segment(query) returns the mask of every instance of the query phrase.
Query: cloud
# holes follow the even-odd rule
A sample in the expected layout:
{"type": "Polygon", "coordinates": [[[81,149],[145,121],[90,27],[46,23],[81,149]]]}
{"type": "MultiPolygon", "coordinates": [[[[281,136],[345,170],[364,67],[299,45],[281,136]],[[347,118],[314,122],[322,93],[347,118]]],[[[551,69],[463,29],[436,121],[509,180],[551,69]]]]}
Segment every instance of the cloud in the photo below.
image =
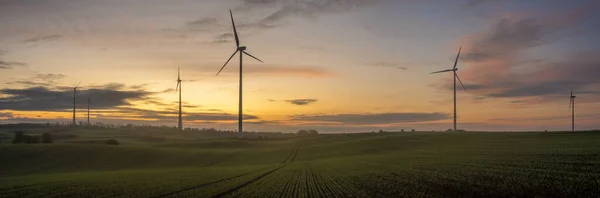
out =
{"type": "Polygon", "coordinates": [[[214,37],[212,43],[224,43],[231,42],[234,36],[233,33],[223,33],[214,37]]]}
{"type": "Polygon", "coordinates": [[[400,66],[400,64],[387,62],[379,61],[381,62],[367,63],[368,66],[377,67],[382,67],[393,68],[401,70],[407,70],[408,68],[404,66],[400,66]]]}
{"type": "Polygon", "coordinates": [[[185,27],[189,30],[206,30],[212,28],[213,28],[218,25],[218,21],[216,18],[210,17],[206,17],[204,18],[195,20],[187,22],[185,25],[185,27]]]}
{"type": "Polygon", "coordinates": [[[497,0],[469,0],[465,5],[465,6],[470,8],[478,6],[485,3],[490,3],[495,1],[499,1],[497,0]]]}
{"type": "Polygon", "coordinates": [[[62,35],[55,34],[53,35],[49,35],[45,36],[35,37],[28,39],[24,40],[24,42],[29,43],[35,43],[45,41],[54,41],[59,39],[62,38],[62,35]]]}
{"type": "MultiPolygon", "coordinates": [[[[516,97],[516,98],[565,95],[571,89],[579,90],[583,92],[591,92],[596,91],[600,84],[600,80],[592,74],[600,72],[600,59],[596,56],[600,51],[596,50],[578,51],[571,51],[562,56],[551,59],[529,58],[529,53],[544,46],[562,41],[566,41],[568,37],[574,34],[567,34],[578,28],[583,20],[591,20],[598,17],[588,17],[594,11],[590,8],[597,4],[585,4],[567,9],[562,12],[555,13],[551,16],[538,16],[506,15],[496,20],[487,30],[470,36],[465,45],[461,59],[467,66],[461,70],[460,75],[468,91],[474,94],[488,97],[505,98],[516,97]]],[[[593,45],[600,45],[596,39],[589,38],[593,45]]],[[[543,101],[552,101],[554,97],[546,97],[543,101]]],[[[453,87],[444,85],[445,90],[453,87]]]]}
{"type": "MultiPolygon", "coordinates": [[[[294,65],[292,66],[284,66],[268,64],[256,64],[244,68],[244,73],[252,75],[273,76],[279,76],[277,77],[286,76],[299,76],[320,78],[333,77],[337,74],[327,71],[321,67],[315,66],[294,65]]],[[[237,73],[237,70],[231,69],[235,67],[230,66],[226,68],[220,73],[237,73]]]]}
{"type": "Polygon", "coordinates": [[[0,69],[11,69],[15,67],[22,67],[27,66],[27,64],[22,62],[18,62],[6,61],[0,60],[0,69]]]}
{"type": "Polygon", "coordinates": [[[59,80],[65,78],[66,76],[62,74],[55,74],[50,73],[46,74],[38,74],[34,77],[36,78],[44,81],[53,82],[57,80],[59,80]]]}
{"type": "Polygon", "coordinates": [[[177,90],[173,88],[170,88],[166,89],[160,92],[163,93],[169,93],[174,92],[177,90]]]}
{"type": "MultiPolygon", "coordinates": [[[[290,104],[300,106],[305,106],[314,103],[318,101],[317,99],[292,99],[288,100],[282,100],[280,101],[286,102],[290,104]]],[[[278,100],[271,99],[267,99],[267,101],[272,102],[278,102],[278,100]]]]}
{"type": "Polygon", "coordinates": [[[256,23],[246,24],[240,27],[249,27],[261,29],[268,29],[283,25],[284,21],[288,18],[297,16],[314,19],[323,14],[336,13],[342,12],[365,6],[372,5],[380,1],[381,0],[321,0],[317,1],[313,0],[297,0],[293,1],[285,0],[243,0],[243,5],[237,10],[242,10],[250,8],[262,8],[268,6],[276,7],[276,10],[270,14],[259,19],[256,23]]]}
{"type": "Polygon", "coordinates": [[[312,103],[314,103],[318,101],[317,99],[295,99],[293,100],[285,100],[285,102],[287,102],[291,104],[301,106],[308,105],[312,103]]]}
{"type": "Polygon", "coordinates": [[[291,120],[300,121],[309,121],[328,122],[332,122],[341,124],[358,125],[378,125],[383,124],[406,123],[423,122],[443,120],[449,119],[451,117],[447,114],[443,113],[381,113],[379,114],[348,114],[326,115],[302,115],[292,116],[291,120]]]}
{"type": "MultiPolygon", "coordinates": [[[[0,93],[6,96],[0,98],[0,109],[18,110],[27,111],[58,111],[72,109],[73,93],[71,88],[50,89],[46,87],[31,87],[23,89],[1,89],[0,93]]],[[[119,106],[130,105],[130,101],[141,100],[148,98],[155,93],[141,90],[123,90],[119,87],[109,84],[105,86],[97,86],[93,88],[78,91],[78,98],[80,102],[86,98],[90,98],[94,99],[94,108],[99,109],[113,108],[119,106]]]]}
{"type": "MultiPolygon", "coordinates": [[[[176,120],[178,117],[178,110],[174,109],[170,110],[157,110],[143,109],[131,107],[117,107],[117,108],[105,111],[104,110],[104,114],[109,112],[112,114],[109,117],[113,119],[151,119],[159,121],[167,121],[176,120]]],[[[204,112],[188,112],[184,111],[182,117],[186,122],[207,121],[235,121],[239,118],[237,114],[224,113],[204,112]]],[[[254,115],[244,114],[243,117],[244,120],[252,120],[259,119],[259,117],[254,115]]]]}
{"type": "Polygon", "coordinates": [[[10,112],[0,112],[0,118],[7,118],[9,119],[14,117],[14,114],[10,112]]]}

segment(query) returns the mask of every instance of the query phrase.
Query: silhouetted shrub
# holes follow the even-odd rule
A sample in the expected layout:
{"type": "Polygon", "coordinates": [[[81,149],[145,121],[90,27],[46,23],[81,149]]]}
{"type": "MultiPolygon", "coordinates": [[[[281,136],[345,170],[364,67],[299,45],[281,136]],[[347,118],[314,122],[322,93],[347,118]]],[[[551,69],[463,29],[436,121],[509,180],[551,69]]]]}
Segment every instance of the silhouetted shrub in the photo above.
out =
{"type": "Polygon", "coordinates": [[[49,134],[51,133],[43,133],[42,135],[41,142],[44,143],[53,143],[53,139],[51,135],[49,134]]]}
{"type": "Polygon", "coordinates": [[[29,138],[28,137],[28,142],[25,143],[29,143],[36,144],[41,142],[40,139],[40,137],[38,136],[28,136],[29,138]]]}
{"type": "Polygon", "coordinates": [[[24,143],[24,136],[23,131],[15,131],[14,134],[13,142],[12,142],[13,144],[24,143]]]}
{"type": "Polygon", "coordinates": [[[401,132],[405,132],[404,129],[401,129],[401,132]]]}
{"type": "Polygon", "coordinates": [[[415,129],[412,129],[411,132],[415,132],[415,129]]]}
{"type": "Polygon", "coordinates": [[[452,132],[454,130],[452,129],[447,129],[446,132],[452,132]]]}
{"type": "Polygon", "coordinates": [[[380,129],[379,132],[380,133],[384,132],[384,131],[380,129]]]}
{"type": "Polygon", "coordinates": [[[119,145],[119,142],[117,140],[113,139],[108,139],[110,140],[106,140],[105,143],[105,144],[110,145],[119,145]]]}
{"type": "Polygon", "coordinates": [[[299,130],[297,133],[297,135],[302,136],[311,136],[318,135],[318,132],[316,130],[312,129],[310,130],[299,130]]]}

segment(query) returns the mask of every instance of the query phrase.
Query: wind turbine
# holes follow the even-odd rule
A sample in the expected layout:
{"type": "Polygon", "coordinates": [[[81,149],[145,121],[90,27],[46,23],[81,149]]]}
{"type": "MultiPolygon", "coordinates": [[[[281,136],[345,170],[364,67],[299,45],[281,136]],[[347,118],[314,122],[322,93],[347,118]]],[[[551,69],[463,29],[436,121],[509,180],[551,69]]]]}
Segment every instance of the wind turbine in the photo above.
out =
{"type": "Polygon", "coordinates": [[[242,70],[243,72],[242,68],[243,56],[244,54],[249,56],[260,62],[264,62],[263,61],[250,54],[246,52],[246,46],[240,46],[240,43],[235,24],[232,13],[230,9],[230,14],[233,27],[234,35],[236,43],[236,50],[227,61],[219,71],[216,75],[218,76],[219,74],[229,62],[236,54],[236,53],[240,52],[239,78],[239,99],[238,120],[238,138],[242,138],[243,123],[242,114],[243,116],[242,109],[242,70]]]}
{"type": "Polygon", "coordinates": [[[178,127],[181,131],[183,129],[182,122],[182,111],[181,94],[181,84],[182,80],[180,78],[180,71],[178,67],[178,75],[176,91],[180,92],[179,93],[179,105],[178,122],[178,127]]]}
{"type": "Polygon", "coordinates": [[[570,102],[570,106],[569,107],[572,112],[572,131],[576,131],[574,129],[574,121],[575,111],[574,113],[575,105],[575,100],[576,96],[574,94],[573,96],[573,91],[571,90],[570,102]]]}
{"type": "Polygon", "coordinates": [[[73,98],[73,118],[72,125],[75,126],[76,126],[76,95],[77,89],[81,83],[81,81],[72,89],[74,90],[73,95],[74,93],[73,98]]]}
{"type": "Polygon", "coordinates": [[[462,47],[460,47],[455,61],[454,65],[452,69],[442,70],[443,71],[432,72],[431,74],[447,72],[453,72],[454,78],[454,84],[453,88],[454,92],[454,124],[453,128],[455,132],[457,129],[456,101],[456,82],[457,78],[463,88],[465,90],[466,90],[464,86],[456,72],[457,72],[458,68],[457,69],[457,64],[460,54],[462,47]]]}
{"type": "Polygon", "coordinates": [[[87,115],[87,124],[89,127],[90,123],[90,110],[91,100],[88,96],[87,100],[88,98],[87,115]]]}

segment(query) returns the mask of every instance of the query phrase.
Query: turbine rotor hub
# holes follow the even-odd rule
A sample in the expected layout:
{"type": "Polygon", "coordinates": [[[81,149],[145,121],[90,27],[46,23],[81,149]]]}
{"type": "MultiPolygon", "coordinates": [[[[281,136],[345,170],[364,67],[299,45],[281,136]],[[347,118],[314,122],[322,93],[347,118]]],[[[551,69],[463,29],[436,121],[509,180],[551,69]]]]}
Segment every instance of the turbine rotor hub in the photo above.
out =
{"type": "Polygon", "coordinates": [[[458,71],[458,68],[454,68],[454,71],[458,71]]]}
{"type": "Polygon", "coordinates": [[[238,47],[238,50],[243,51],[247,49],[246,46],[242,46],[238,47]]]}

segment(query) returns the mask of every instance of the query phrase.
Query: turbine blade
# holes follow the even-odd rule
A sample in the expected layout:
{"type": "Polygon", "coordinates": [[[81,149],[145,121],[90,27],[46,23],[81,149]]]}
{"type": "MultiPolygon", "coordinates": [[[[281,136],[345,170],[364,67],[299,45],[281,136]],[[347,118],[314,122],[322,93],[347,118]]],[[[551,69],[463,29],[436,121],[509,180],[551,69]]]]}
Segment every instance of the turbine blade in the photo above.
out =
{"type": "Polygon", "coordinates": [[[227,61],[219,71],[216,75],[218,76],[219,74],[233,57],[237,54],[238,50],[236,50],[227,61]]]}
{"type": "Polygon", "coordinates": [[[243,53],[255,59],[260,62],[264,62],[263,61],[246,52],[244,51],[242,51],[243,53]]]}
{"type": "Polygon", "coordinates": [[[569,110],[570,112],[573,102],[573,98],[570,98],[569,110]]]}
{"type": "Polygon", "coordinates": [[[83,82],[81,81],[76,85],[75,89],[79,87],[79,85],[83,82]]]}
{"type": "Polygon", "coordinates": [[[178,82],[180,79],[180,68],[178,66],[178,82]]]}
{"type": "Polygon", "coordinates": [[[431,74],[440,73],[453,71],[453,69],[446,69],[448,70],[443,70],[430,73],[431,74]]]}
{"type": "Polygon", "coordinates": [[[462,46],[459,48],[459,51],[456,58],[453,68],[453,69],[456,68],[459,57],[461,52],[462,46]]]}
{"type": "Polygon", "coordinates": [[[179,88],[181,82],[179,81],[178,80],[176,88],[176,93],[179,88]]]}
{"type": "Polygon", "coordinates": [[[464,90],[466,91],[466,89],[461,81],[461,80],[457,74],[456,73],[454,74],[459,81],[464,90]]]}
{"type": "Polygon", "coordinates": [[[230,14],[233,27],[235,40],[236,40],[236,46],[238,47],[240,46],[239,42],[239,38],[237,32],[235,24],[232,13],[231,9],[230,11],[230,14]]]}

